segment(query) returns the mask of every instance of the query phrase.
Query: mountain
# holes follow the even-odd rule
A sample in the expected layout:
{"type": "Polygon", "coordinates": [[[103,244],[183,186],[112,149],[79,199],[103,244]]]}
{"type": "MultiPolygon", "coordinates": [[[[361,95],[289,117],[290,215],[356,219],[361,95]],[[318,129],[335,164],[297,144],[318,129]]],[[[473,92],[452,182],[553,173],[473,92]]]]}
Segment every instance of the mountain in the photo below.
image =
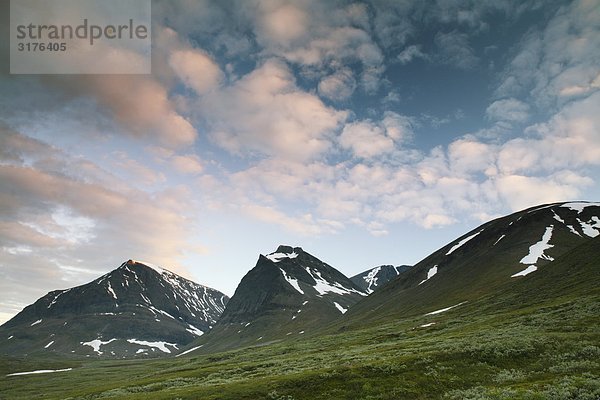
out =
{"type": "MultiPolygon", "coordinates": [[[[358,326],[458,307],[465,307],[484,298],[494,298],[530,281],[539,281],[539,276],[553,271],[553,263],[581,246],[586,245],[600,235],[600,203],[578,202],[568,202],[543,205],[524,210],[486,223],[448,244],[426,258],[385,286],[354,306],[341,323],[346,327],[358,326]]],[[[589,276],[598,282],[598,273],[589,276]]]]}
{"type": "Polygon", "coordinates": [[[342,273],[308,253],[299,247],[279,246],[276,251],[265,256],[260,255],[255,267],[244,276],[218,322],[209,334],[198,340],[196,344],[205,346],[203,350],[213,351],[252,345],[259,345],[312,332],[327,323],[343,315],[347,309],[367,294],[342,273]]]}
{"type": "Polygon", "coordinates": [[[129,260],[116,269],[87,284],[69,289],[53,291],[36,301],[0,327],[0,354],[23,355],[66,354],[109,357],[139,357],[171,354],[205,333],[215,324],[225,307],[228,297],[219,291],[197,284],[167,270],[148,263],[129,260]]]}
{"type": "Polygon", "coordinates": [[[371,269],[356,275],[350,278],[357,286],[367,293],[370,294],[390,281],[409,269],[411,267],[407,265],[396,266],[388,265],[382,265],[371,269]]]}

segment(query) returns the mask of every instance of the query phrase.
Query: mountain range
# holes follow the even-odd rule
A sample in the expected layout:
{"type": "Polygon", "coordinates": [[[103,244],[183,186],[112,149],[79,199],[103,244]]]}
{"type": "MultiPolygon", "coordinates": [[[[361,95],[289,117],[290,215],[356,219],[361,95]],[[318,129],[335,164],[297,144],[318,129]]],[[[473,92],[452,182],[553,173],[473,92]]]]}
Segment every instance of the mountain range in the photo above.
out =
{"type": "Polygon", "coordinates": [[[22,311],[0,327],[0,354],[40,356],[52,354],[62,354],[98,357],[142,357],[173,354],[196,338],[209,331],[216,323],[230,298],[219,291],[197,284],[163,268],[144,262],[129,260],[116,269],[87,284],[69,289],[50,292],[22,311]]]}
{"type": "Polygon", "coordinates": [[[556,293],[600,282],[597,270],[589,271],[589,262],[573,262],[582,257],[599,259],[600,203],[570,202],[537,206],[485,223],[437,250],[412,267],[386,265],[373,268],[350,278],[299,247],[279,246],[274,253],[259,256],[255,266],[244,276],[231,299],[218,291],[196,284],[162,268],[130,260],[111,272],[88,284],[67,290],[50,292],[0,327],[0,354],[22,355],[61,354],[95,357],[145,357],[149,355],[187,354],[193,351],[210,353],[225,350],[301,339],[305,335],[316,335],[362,328],[420,315],[435,316],[448,311],[481,309],[487,307],[518,307],[519,303],[498,301],[512,296],[525,302],[534,297],[526,295],[533,289],[538,293],[556,293]]]}
{"type": "MultiPolygon", "coordinates": [[[[418,263],[413,267],[354,307],[348,314],[344,322],[345,326],[360,326],[429,312],[448,307],[463,306],[483,298],[497,296],[501,293],[510,292],[516,285],[552,271],[556,261],[581,245],[588,246],[600,236],[600,203],[571,202],[536,206],[483,224],[439,249],[418,263]]],[[[598,274],[590,271],[595,279],[598,274]]],[[[595,251],[600,252],[600,246],[595,251]]]]}

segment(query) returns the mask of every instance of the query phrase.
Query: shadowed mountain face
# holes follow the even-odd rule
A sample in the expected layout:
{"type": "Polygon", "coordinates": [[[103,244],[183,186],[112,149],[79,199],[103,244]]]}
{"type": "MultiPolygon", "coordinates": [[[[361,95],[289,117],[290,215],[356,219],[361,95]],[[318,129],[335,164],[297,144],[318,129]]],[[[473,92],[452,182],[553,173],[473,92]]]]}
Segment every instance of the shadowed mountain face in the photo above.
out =
{"type": "Polygon", "coordinates": [[[275,252],[265,256],[260,255],[256,265],[242,280],[228,304],[221,318],[211,333],[198,341],[207,349],[224,349],[250,345],[256,345],[312,332],[344,314],[348,308],[367,295],[342,273],[298,247],[280,246],[275,252]]]}
{"type": "Polygon", "coordinates": [[[46,353],[115,357],[138,357],[169,354],[207,332],[217,321],[228,300],[227,296],[216,290],[197,284],[167,270],[150,264],[129,260],[116,269],[90,283],[70,289],[50,292],[0,327],[0,353],[12,355],[42,355],[46,353]]]}
{"type": "Polygon", "coordinates": [[[349,326],[358,326],[422,313],[477,300],[501,291],[509,291],[516,285],[552,271],[554,261],[567,254],[577,247],[585,244],[600,236],[600,203],[571,202],[539,206],[488,222],[450,243],[426,258],[385,286],[354,306],[343,322],[349,326]]]}
{"type": "Polygon", "coordinates": [[[380,288],[390,281],[398,277],[402,273],[410,269],[410,266],[406,265],[399,266],[387,265],[383,265],[371,269],[356,275],[350,278],[356,285],[364,291],[369,294],[380,288]]]}

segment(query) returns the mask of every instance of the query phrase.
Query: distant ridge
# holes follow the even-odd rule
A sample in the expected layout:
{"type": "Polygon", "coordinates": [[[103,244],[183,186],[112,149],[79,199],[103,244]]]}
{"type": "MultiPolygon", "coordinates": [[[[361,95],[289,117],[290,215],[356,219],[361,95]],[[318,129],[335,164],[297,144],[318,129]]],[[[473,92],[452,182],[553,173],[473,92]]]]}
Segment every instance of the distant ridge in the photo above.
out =
{"type": "Polygon", "coordinates": [[[375,267],[350,278],[355,284],[367,293],[370,294],[390,281],[394,279],[411,268],[411,266],[405,265],[398,266],[388,265],[383,265],[381,266],[375,267]]]}

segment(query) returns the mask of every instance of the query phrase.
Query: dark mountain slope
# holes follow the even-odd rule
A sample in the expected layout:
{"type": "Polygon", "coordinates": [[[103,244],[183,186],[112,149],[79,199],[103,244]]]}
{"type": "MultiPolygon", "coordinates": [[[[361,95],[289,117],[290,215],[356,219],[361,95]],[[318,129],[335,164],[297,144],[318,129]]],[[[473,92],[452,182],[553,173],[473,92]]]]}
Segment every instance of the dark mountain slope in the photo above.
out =
{"type": "Polygon", "coordinates": [[[419,314],[479,299],[528,281],[550,270],[555,260],[600,235],[600,203],[560,203],[534,207],[484,224],[435,252],[393,281],[354,306],[344,318],[344,323],[350,326],[362,326],[366,324],[419,314]]]}
{"type": "Polygon", "coordinates": [[[366,294],[344,275],[298,247],[280,246],[277,251],[266,256],[260,255],[255,267],[244,276],[216,326],[207,336],[198,340],[196,345],[203,345],[203,351],[212,351],[252,345],[258,345],[311,332],[339,317],[351,306],[366,294]]]}
{"type": "Polygon", "coordinates": [[[216,323],[229,298],[218,291],[192,282],[164,269],[145,263],[129,260],[118,268],[87,284],[70,289],[50,292],[0,327],[0,354],[19,355],[69,354],[111,357],[125,357],[170,354],[209,330],[216,323]]]}

